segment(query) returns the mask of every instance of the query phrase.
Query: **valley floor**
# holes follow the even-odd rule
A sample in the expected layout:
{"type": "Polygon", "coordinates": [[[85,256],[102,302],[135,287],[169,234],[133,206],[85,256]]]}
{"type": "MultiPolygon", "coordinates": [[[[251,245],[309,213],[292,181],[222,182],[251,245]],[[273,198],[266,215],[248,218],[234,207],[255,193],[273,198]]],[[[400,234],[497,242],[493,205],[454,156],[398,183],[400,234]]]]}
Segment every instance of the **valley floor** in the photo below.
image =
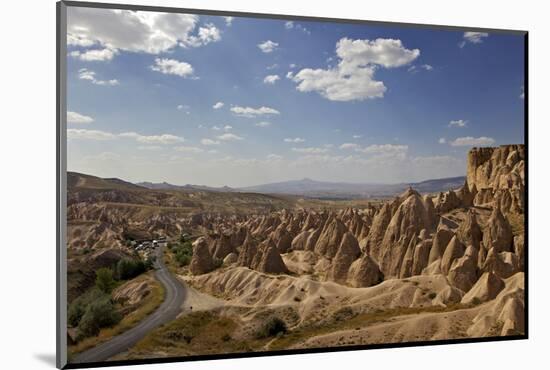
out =
{"type": "Polygon", "coordinates": [[[188,285],[188,297],[177,319],[152,332],[130,350],[112,358],[112,360],[185,356],[332,347],[442,340],[521,334],[516,332],[502,333],[503,322],[492,318],[496,311],[502,311],[503,302],[512,295],[521,294],[524,273],[518,273],[505,280],[505,287],[495,299],[485,302],[462,303],[454,302],[443,294],[449,286],[444,275],[424,276],[390,280],[370,288],[352,288],[331,282],[320,282],[308,277],[276,276],[260,273],[243,267],[230,267],[201,277],[180,276],[188,285]],[[280,318],[289,324],[287,332],[268,337],[259,337],[258,332],[266,321],[273,317],[280,318]]]}

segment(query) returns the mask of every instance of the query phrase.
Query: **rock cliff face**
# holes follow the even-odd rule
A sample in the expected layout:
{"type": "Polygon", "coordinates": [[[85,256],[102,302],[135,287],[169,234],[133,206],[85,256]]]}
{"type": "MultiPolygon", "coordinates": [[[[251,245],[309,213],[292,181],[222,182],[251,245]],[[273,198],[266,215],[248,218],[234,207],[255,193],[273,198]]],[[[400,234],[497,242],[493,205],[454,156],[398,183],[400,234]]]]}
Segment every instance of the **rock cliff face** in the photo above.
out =
{"type": "Polygon", "coordinates": [[[493,202],[499,205],[503,212],[507,212],[524,213],[524,193],[525,145],[517,144],[519,145],[505,145],[493,148],[474,148],[469,151],[467,159],[467,181],[470,186],[475,185],[478,192],[474,199],[474,204],[479,205],[493,202]]]}
{"type": "Polygon", "coordinates": [[[215,268],[213,262],[212,258],[207,241],[203,236],[193,243],[193,255],[189,267],[192,274],[197,275],[207,273],[211,271],[215,268]]]}
{"type": "Polygon", "coordinates": [[[378,260],[382,273],[387,277],[396,277],[410,275],[410,270],[412,269],[414,250],[417,241],[417,237],[423,229],[432,231],[435,219],[429,204],[416,192],[411,192],[398,207],[386,228],[383,239],[382,239],[378,256],[374,256],[378,260]],[[407,264],[403,265],[405,259],[407,264]]]}

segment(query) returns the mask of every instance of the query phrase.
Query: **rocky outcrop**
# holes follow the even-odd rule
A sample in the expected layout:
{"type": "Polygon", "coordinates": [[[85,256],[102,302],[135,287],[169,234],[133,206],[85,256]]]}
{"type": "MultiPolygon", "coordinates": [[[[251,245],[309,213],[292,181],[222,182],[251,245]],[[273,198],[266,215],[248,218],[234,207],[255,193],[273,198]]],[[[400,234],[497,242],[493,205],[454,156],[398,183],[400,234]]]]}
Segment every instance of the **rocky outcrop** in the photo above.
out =
{"type": "Polygon", "coordinates": [[[506,302],[498,318],[498,322],[504,323],[501,330],[501,336],[517,335],[525,332],[525,324],[524,301],[517,297],[510,297],[506,302]]]}
{"type": "Polygon", "coordinates": [[[391,207],[389,203],[386,202],[375,215],[367,239],[365,251],[369,253],[376,261],[380,261],[380,252],[382,241],[392,217],[391,207]]]}
{"type": "Polygon", "coordinates": [[[291,248],[292,241],[293,239],[291,235],[287,230],[287,226],[284,222],[277,227],[277,228],[273,234],[272,238],[276,246],[280,253],[284,253],[288,252],[291,248]]]}
{"type": "Polygon", "coordinates": [[[438,228],[434,236],[428,260],[428,264],[430,264],[442,257],[448,244],[455,234],[447,228],[438,228]]]}
{"type": "Polygon", "coordinates": [[[276,245],[274,243],[269,237],[266,241],[262,242],[258,248],[258,252],[255,257],[252,263],[254,269],[261,272],[274,274],[287,273],[289,272],[281,257],[276,245]]]}
{"type": "Polygon", "coordinates": [[[222,260],[229,254],[236,251],[234,247],[231,240],[231,234],[222,233],[218,238],[214,239],[209,249],[214,259],[222,260]]]}
{"type": "Polygon", "coordinates": [[[472,211],[468,211],[465,220],[461,223],[457,231],[457,235],[461,242],[467,245],[472,245],[478,250],[483,237],[482,231],[477,221],[475,213],[472,211]]]}
{"type": "MultiPolygon", "coordinates": [[[[491,303],[481,306],[477,314],[472,320],[472,325],[467,329],[467,333],[470,337],[516,335],[525,333],[525,312],[524,301],[525,297],[524,286],[524,273],[519,273],[503,282],[499,282],[497,277],[493,276],[493,284],[497,288],[485,298],[474,300],[469,303],[478,304],[495,298],[491,303]],[[496,293],[497,289],[500,292],[496,293]]],[[[480,281],[486,276],[484,275],[480,281]]]]}
{"type": "Polygon", "coordinates": [[[479,304],[494,299],[498,294],[504,287],[505,285],[502,279],[495,274],[491,272],[485,272],[479,279],[475,284],[464,296],[461,301],[461,303],[468,304],[474,303],[479,304]]]}
{"type": "Polygon", "coordinates": [[[472,148],[469,152],[467,158],[467,179],[468,183],[477,185],[478,189],[485,188],[498,188],[505,184],[510,186],[509,181],[514,179],[517,181],[523,180],[523,175],[521,171],[517,172],[513,169],[520,169],[524,167],[525,151],[525,145],[505,145],[498,147],[472,148]]]}
{"type": "Polygon", "coordinates": [[[448,191],[439,193],[435,200],[434,204],[436,212],[442,214],[459,207],[462,205],[462,202],[453,189],[448,191]]]}
{"type": "Polygon", "coordinates": [[[228,266],[238,261],[238,255],[234,252],[230,253],[223,259],[223,266],[228,266]]]}
{"type": "Polygon", "coordinates": [[[485,189],[480,189],[477,193],[474,199],[474,205],[491,205],[494,200],[494,192],[492,188],[483,188],[485,189]]]}
{"type": "Polygon", "coordinates": [[[150,280],[146,279],[147,280],[135,281],[128,281],[115,289],[112,293],[113,300],[127,305],[135,305],[139,303],[151,292],[151,284],[150,280]]]}
{"type": "Polygon", "coordinates": [[[319,237],[315,246],[314,251],[318,255],[326,257],[330,259],[334,257],[336,254],[342,238],[347,231],[346,227],[336,216],[332,216],[331,218],[327,220],[323,229],[319,237]]]}
{"type": "Polygon", "coordinates": [[[478,271],[477,264],[478,250],[473,246],[469,246],[463,256],[455,260],[452,264],[448,274],[448,278],[450,283],[464,292],[468,292],[478,279],[478,271]]]}
{"type": "Polygon", "coordinates": [[[422,241],[416,245],[414,252],[413,259],[413,263],[411,273],[411,275],[421,275],[422,271],[428,264],[429,256],[432,246],[432,239],[427,239],[422,241]]]}
{"type": "Polygon", "coordinates": [[[519,235],[514,237],[514,252],[518,258],[519,266],[522,271],[524,268],[525,245],[524,242],[524,235],[519,235]]]}
{"type": "Polygon", "coordinates": [[[321,234],[321,230],[320,228],[315,230],[309,235],[305,244],[305,248],[303,248],[307,251],[314,251],[317,242],[321,234]]]}
{"type": "Polygon", "coordinates": [[[494,248],[496,252],[511,251],[513,238],[511,226],[502,213],[499,207],[494,207],[483,234],[483,244],[487,250],[494,248]]]}
{"type": "Polygon", "coordinates": [[[335,256],[332,260],[332,267],[329,273],[329,279],[339,283],[345,283],[347,279],[348,271],[352,263],[358,258],[361,253],[358,243],[356,239],[351,232],[347,232],[343,237],[337,252],[335,256]]]}
{"type": "Polygon", "coordinates": [[[189,267],[190,272],[194,275],[198,275],[207,273],[215,269],[215,268],[209,248],[208,244],[205,238],[201,237],[196,240],[193,244],[193,253],[189,267]]]}
{"type": "Polygon", "coordinates": [[[240,266],[251,268],[253,260],[257,253],[257,246],[255,242],[252,237],[252,235],[248,233],[244,241],[242,246],[238,257],[237,264],[240,266]]]}
{"type": "Polygon", "coordinates": [[[418,193],[414,192],[400,204],[388,225],[382,241],[379,256],[379,263],[381,270],[386,277],[398,277],[408,273],[402,274],[403,269],[406,271],[409,267],[405,266],[402,270],[402,265],[408,249],[412,249],[409,255],[409,261],[412,260],[415,244],[410,246],[411,240],[417,236],[423,228],[429,230],[433,228],[434,220],[422,198],[418,193]]]}
{"type": "Polygon", "coordinates": [[[464,245],[458,240],[457,236],[453,236],[453,237],[446,248],[441,261],[441,269],[444,274],[448,274],[453,262],[464,255],[465,249],[464,245]]]}
{"type": "Polygon", "coordinates": [[[469,151],[467,161],[467,180],[470,185],[475,185],[479,192],[474,199],[474,204],[478,205],[496,201],[505,213],[509,212],[524,213],[524,185],[525,149],[525,145],[503,145],[503,146],[492,148],[474,148],[469,151]]]}
{"type": "Polygon", "coordinates": [[[459,197],[461,207],[469,207],[473,206],[474,202],[474,199],[477,193],[477,188],[475,184],[474,183],[471,189],[470,187],[467,180],[466,180],[463,186],[456,192],[458,199],[459,197]]]}
{"type": "Polygon", "coordinates": [[[353,287],[367,287],[372,286],[378,284],[384,280],[384,277],[377,264],[369,255],[365,254],[360,258],[356,260],[351,264],[348,275],[348,284],[353,287]]]}
{"type": "Polygon", "coordinates": [[[483,265],[482,270],[488,272],[492,272],[504,279],[505,279],[513,275],[520,270],[520,266],[519,259],[516,255],[510,252],[501,252],[499,253],[493,248],[489,250],[489,251],[483,265]]]}
{"type": "Polygon", "coordinates": [[[308,230],[301,231],[291,242],[291,250],[305,250],[306,248],[306,244],[309,237],[312,232],[308,229],[308,230]]]}

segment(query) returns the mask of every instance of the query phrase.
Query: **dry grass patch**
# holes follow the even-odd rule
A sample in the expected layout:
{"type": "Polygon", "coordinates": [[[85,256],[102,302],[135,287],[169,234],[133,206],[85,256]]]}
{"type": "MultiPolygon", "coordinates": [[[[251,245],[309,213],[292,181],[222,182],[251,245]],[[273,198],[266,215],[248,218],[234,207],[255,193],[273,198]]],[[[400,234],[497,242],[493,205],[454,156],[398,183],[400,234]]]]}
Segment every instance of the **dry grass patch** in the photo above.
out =
{"type": "Polygon", "coordinates": [[[349,307],[345,307],[337,311],[332,315],[331,319],[294,329],[289,333],[279,337],[270,343],[269,350],[282,350],[287,349],[301,341],[314,337],[331,333],[342,330],[355,330],[375,324],[388,321],[396,317],[408,315],[414,315],[424,313],[431,313],[448,312],[471,307],[460,304],[446,306],[439,306],[424,307],[412,308],[397,308],[386,310],[378,310],[373,312],[356,314],[349,307]]]}
{"type": "Polygon", "coordinates": [[[130,351],[123,355],[123,358],[145,358],[153,356],[160,351],[168,356],[182,356],[202,354],[211,354],[245,352],[249,352],[259,348],[265,344],[266,340],[245,340],[236,338],[235,333],[239,326],[238,322],[233,317],[221,316],[211,311],[203,311],[188,314],[156,329],[134,346],[130,351]]]}

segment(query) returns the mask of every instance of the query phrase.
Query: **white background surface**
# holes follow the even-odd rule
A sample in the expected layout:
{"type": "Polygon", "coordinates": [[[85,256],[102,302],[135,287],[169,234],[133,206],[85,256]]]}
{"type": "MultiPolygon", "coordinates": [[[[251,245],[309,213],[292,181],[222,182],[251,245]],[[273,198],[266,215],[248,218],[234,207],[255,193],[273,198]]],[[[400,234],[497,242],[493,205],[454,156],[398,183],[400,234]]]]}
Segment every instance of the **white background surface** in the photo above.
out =
{"type": "MultiPolygon", "coordinates": [[[[55,363],[55,61],[55,2],[51,0],[3,1],[1,16],[1,86],[2,96],[0,112],[1,151],[0,216],[2,236],[0,244],[1,301],[0,308],[1,367],[5,369],[30,369],[53,368],[55,363]]],[[[297,368],[326,369],[359,368],[454,369],[517,369],[527,365],[531,368],[548,368],[546,356],[550,345],[548,272],[550,268],[549,221],[549,128],[549,31],[548,10],[544,1],[444,1],[403,0],[365,1],[349,0],[327,1],[272,0],[266,1],[238,0],[227,1],[127,0],[123,3],[317,16],[502,28],[530,30],[530,98],[529,197],[530,263],[529,276],[530,340],[523,341],[422,347],[216,361],[142,366],[143,369],[206,369],[214,366],[218,369],[267,369],[297,368]]]]}

